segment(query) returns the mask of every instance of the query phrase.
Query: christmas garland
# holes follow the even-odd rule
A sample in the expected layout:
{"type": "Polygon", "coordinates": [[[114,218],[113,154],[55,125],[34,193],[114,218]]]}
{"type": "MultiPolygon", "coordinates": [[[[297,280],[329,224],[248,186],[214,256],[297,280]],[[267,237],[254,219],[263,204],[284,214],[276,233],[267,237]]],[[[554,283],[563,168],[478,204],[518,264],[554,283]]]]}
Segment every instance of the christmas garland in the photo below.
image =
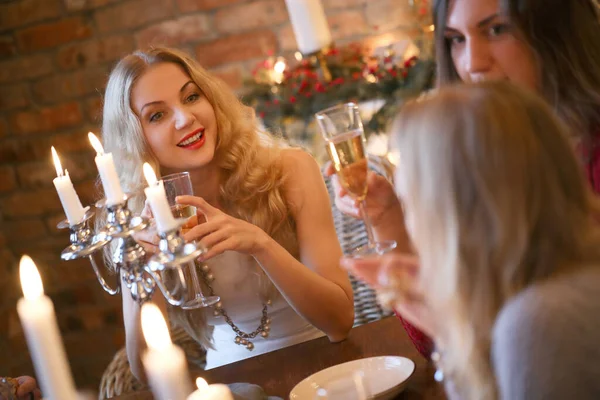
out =
{"type": "Polygon", "coordinates": [[[433,82],[434,68],[433,61],[420,59],[413,57],[405,61],[402,54],[393,54],[390,50],[379,56],[366,55],[363,47],[357,43],[341,48],[332,48],[322,53],[319,59],[315,57],[299,61],[292,66],[288,66],[283,59],[271,57],[258,65],[254,70],[252,79],[246,81],[242,97],[245,104],[253,107],[267,129],[273,132],[280,132],[284,137],[301,141],[307,139],[310,134],[304,130],[303,137],[291,137],[286,130],[286,120],[300,120],[307,126],[313,119],[316,112],[331,106],[349,101],[360,102],[372,100],[383,100],[383,106],[375,113],[369,121],[364,121],[366,134],[383,131],[399,105],[408,98],[413,97],[430,88],[433,82]]]}

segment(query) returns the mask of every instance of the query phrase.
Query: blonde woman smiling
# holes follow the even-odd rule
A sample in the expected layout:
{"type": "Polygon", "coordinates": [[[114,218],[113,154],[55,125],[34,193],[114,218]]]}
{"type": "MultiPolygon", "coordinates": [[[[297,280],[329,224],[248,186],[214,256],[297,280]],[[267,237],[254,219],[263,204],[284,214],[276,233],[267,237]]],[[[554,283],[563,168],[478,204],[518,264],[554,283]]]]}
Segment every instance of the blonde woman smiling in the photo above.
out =
{"type": "MultiPolygon", "coordinates": [[[[185,240],[198,240],[210,249],[203,260],[210,268],[214,277],[212,287],[222,302],[223,315],[215,316],[213,308],[184,311],[178,308],[170,310],[171,322],[185,327],[189,334],[208,347],[207,362],[210,368],[311,339],[325,334],[333,341],[344,340],[353,323],[352,289],[346,272],[339,267],[341,252],[335,231],[327,193],[317,162],[303,151],[279,147],[272,139],[266,143],[258,134],[252,110],[242,105],[228,88],[184,53],[170,49],[158,48],[144,52],[138,51],[122,59],[111,73],[106,91],[103,118],[103,138],[106,149],[114,154],[121,182],[127,191],[137,191],[143,186],[142,164],[148,161],[161,175],[189,170],[195,195],[182,198],[180,203],[194,206],[207,220],[186,233],[185,240]],[[270,321],[268,338],[257,336],[250,347],[236,343],[236,329],[247,333],[262,329],[264,312],[270,321]]],[[[139,308],[124,286],[123,303],[128,357],[135,376],[143,378],[139,351],[144,347],[139,324],[139,308]]],[[[157,242],[156,231],[148,231],[137,238],[149,251],[153,251],[157,242]]],[[[134,212],[149,214],[139,196],[132,204],[134,212]]],[[[153,299],[167,309],[164,300],[157,294],[153,299]]]]}

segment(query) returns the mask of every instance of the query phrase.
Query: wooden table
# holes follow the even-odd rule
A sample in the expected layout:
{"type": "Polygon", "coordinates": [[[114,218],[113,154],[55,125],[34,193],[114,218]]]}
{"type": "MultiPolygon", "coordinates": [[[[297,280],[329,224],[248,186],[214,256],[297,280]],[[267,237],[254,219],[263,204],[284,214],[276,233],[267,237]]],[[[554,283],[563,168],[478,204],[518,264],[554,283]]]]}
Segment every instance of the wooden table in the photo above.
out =
{"type": "MultiPolygon", "coordinates": [[[[395,355],[407,357],[416,362],[416,369],[405,390],[396,399],[445,399],[443,388],[433,380],[433,367],[417,351],[408,337],[401,324],[394,316],[355,328],[351,331],[347,340],[339,343],[330,343],[326,337],[309,341],[210,370],[200,373],[208,382],[221,383],[249,382],[261,386],[268,395],[281,397],[287,399],[292,388],[303,379],[325,368],[348,361],[374,356],[395,355]]],[[[147,400],[153,398],[149,392],[137,392],[114,398],[121,400],[147,400]]]]}

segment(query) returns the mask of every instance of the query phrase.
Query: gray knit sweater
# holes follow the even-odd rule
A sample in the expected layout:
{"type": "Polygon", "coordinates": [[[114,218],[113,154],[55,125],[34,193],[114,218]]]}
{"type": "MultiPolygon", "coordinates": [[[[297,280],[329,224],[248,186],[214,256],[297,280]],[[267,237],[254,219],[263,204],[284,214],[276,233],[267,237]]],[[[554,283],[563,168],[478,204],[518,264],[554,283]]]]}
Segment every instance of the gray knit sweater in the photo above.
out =
{"type": "Polygon", "coordinates": [[[577,400],[600,399],[600,268],[589,268],[556,278],[529,287],[504,306],[497,319],[493,330],[492,359],[501,399],[509,400],[564,400],[572,399],[577,400]]]}

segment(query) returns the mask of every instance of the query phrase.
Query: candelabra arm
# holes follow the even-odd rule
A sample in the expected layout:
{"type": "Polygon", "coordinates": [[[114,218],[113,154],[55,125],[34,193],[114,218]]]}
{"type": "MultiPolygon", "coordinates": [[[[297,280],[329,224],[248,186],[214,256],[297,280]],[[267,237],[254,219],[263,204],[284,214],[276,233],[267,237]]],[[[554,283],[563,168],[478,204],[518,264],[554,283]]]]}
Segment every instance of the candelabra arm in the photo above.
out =
{"type": "Polygon", "coordinates": [[[95,260],[92,253],[88,257],[98,280],[102,287],[108,294],[113,295],[120,293],[120,285],[119,280],[120,272],[120,268],[118,265],[116,268],[117,281],[116,286],[114,289],[110,287],[100,273],[99,269],[95,260]]]}
{"type": "Polygon", "coordinates": [[[153,271],[149,268],[147,268],[146,271],[152,278],[155,282],[157,286],[162,293],[168,303],[174,306],[179,306],[183,303],[185,299],[184,295],[185,291],[185,286],[183,286],[182,295],[180,299],[174,297],[166,286],[160,274],[155,271],[153,271]]]}

